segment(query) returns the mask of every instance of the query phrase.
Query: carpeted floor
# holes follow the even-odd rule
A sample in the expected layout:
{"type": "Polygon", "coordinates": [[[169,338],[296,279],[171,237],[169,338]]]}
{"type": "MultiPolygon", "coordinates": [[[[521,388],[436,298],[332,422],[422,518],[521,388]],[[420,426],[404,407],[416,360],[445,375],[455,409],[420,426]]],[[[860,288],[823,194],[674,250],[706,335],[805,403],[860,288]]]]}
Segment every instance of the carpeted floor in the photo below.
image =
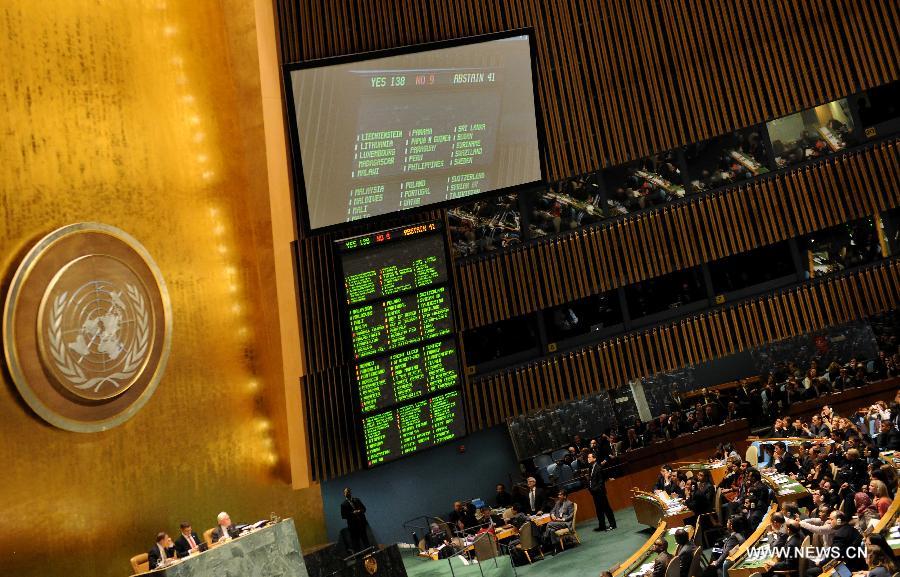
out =
{"type": "MultiPolygon", "coordinates": [[[[629,508],[616,512],[618,528],[614,531],[602,533],[591,530],[597,525],[595,520],[577,525],[582,544],[558,553],[554,556],[548,555],[542,560],[536,560],[533,564],[517,567],[515,572],[521,576],[586,577],[598,577],[602,571],[626,559],[649,539],[653,531],[637,523],[633,510],[629,508]]],[[[460,577],[481,576],[478,565],[465,566],[456,558],[452,570],[447,560],[435,561],[414,557],[411,552],[404,551],[405,566],[410,577],[433,577],[454,575],[460,577]]],[[[514,575],[508,557],[499,557],[497,569],[492,560],[483,565],[484,574],[493,577],[514,575]]]]}

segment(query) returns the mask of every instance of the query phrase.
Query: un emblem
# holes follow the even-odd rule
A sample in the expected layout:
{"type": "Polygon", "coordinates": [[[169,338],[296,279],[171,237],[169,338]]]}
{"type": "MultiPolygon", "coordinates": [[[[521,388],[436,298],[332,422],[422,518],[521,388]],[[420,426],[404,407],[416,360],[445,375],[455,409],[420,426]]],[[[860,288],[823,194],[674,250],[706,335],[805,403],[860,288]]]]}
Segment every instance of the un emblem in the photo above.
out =
{"type": "Polygon", "coordinates": [[[93,223],[81,223],[62,228],[45,237],[27,254],[14,276],[4,310],[3,329],[6,358],[13,378],[24,399],[39,416],[61,428],[83,432],[104,430],[123,422],[135,414],[153,393],[165,367],[171,339],[171,310],[166,288],[158,269],[143,246],[125,232],[111,226],[93,223]]]}

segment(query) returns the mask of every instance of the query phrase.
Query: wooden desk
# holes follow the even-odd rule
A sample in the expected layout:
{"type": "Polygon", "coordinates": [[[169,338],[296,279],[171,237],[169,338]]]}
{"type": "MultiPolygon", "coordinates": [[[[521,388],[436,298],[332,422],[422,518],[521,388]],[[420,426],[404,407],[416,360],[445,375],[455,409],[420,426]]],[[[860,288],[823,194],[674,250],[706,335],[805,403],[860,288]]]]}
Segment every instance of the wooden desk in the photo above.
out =
{"type": "Polygon", "coordinates": [[[240,575],[258,575],[262,577],[305,577],[307,573],[295,527],[292,519],[286,519],[278,523],[261,528],[205,551],[177,561],[172,565],[140,574],[155,577],[214,577],[227,574],[240,575]]]}
{"type": "MultiPolygon", "coordinates": [[[[627,559],[618,565],[609,569],[614,577],[622,577],[630,575],[642,565],[655,559],[655,553],[652,549],[655,541],[666,534],[667,542],[671,538],[666,531],[667,525],[666,521],[661,521],[652,535],[640,548],[627,559]]],[[[669,544],[671,549],[675,539],[669,544]]]]}
{"type": "Polygon", "coordinates": [[[760,568],[770,559],[766,556],[762,555],[758,556],[754,555],[752,560],[748,554],[750,550],[756,548],[767,531],[770,525],[772,516],[777,509],[777,505],[773,503],[767,511],[761,523],[754,531],[747,540],[727,557],[731,564],[728,570],[729,577],[749,577],[752,573],[759,572],[760,568]]]}
{"type": "Polygon", "coordinates": [[[718,486],[726,476],[727,468],[724,461],[712,463],[706,462],[691,462],[684,461],[672,463],[673,470],[678,471],[689,471],[696,472],[701,470],[706,472],[713,485],[718,486]]]}
{"type": "MultiPolygon", "coordinates": [[[[519,533],[516,527],[509,525],[495,528],[494,536],[498,541],[517,536],[519,533]]],[[[539,527],[543,526],[550,522],[550,514],[545,514],[538,516],[532,516],[528,519],[534,526],[539,527]]],[[[424,551],[420,551],[419,556],[425,558],[429,558],[433,560],[439,560],[439,550],[435,549],[428,549],[424,551]]],[[[468,543],[464,543],[465,545],[464,550],[468,551],[473,549],[472,545],[468,543]]]]}
{"type": "Polygon", "coordinates": [[[759,175],[770,171],[760,163],[748,155],[736,150],[730,150],[729,155],[740,164],[748,170],[754,175],[759,175]]]}
{"type": "Polygon", "coordinates": [[[763,472],[762,477],[763,481],[775,492],[776,500],[779,505],[790,502],[796,502],[800,499],[809,495],[808,491],[800,482],[789,477],[788,475],[776,473],[767,473],[763,472]]]}
{"type": "Polygon", "coordinates": [[[820,411],[824,405],[830,405],[839,414],[848,414],[854,412],[863,406],[869,405],[878,400],[891,401],[900,385],[900,377],[893,377],[874,382],[865,386],[825,395],[806,401],[791,404],[786,413],[790,416],[809,416],[820,411]]]}
{"type": "Polygon", "coordinates": [[[677,185],[667,180],[660,175],[653,172],[641,170],[636,170],[635,175],[677,197],[681,198],[685,196],[685,190],[683,186],[677,185]]]}
{"type": "Polygon", "coordinates": [[[692,511],[686,507],[681,499],[667,496],[663,497],[657,494],[633,489],[633,505],[636,517],[639,523],[650,527],[657,527],[663,520],[671,527],[681,527],[684,523],[684,519],[693,515],[692,511]]]}
{"type": "Polygon", "coordinates": [[[846,147],[846,145],[841,137],[836,133],[826,126],[821,126],[817,130],[832,151],[835,152],[839,151],[846,147]]]}

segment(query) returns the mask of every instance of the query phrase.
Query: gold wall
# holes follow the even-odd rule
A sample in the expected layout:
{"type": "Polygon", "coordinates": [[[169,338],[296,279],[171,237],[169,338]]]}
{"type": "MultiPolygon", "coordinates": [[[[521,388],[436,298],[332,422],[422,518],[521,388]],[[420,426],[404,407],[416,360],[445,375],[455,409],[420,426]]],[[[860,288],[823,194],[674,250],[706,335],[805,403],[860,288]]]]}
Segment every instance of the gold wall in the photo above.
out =
{"type": "Polygon", "coordinates": [[[70,222],[95,220],[119,226],[138,238],[156,259],[170,290],[174,317],[172,353],[166,373],[154,397],[135,418],[107,433],[71,434],[45,424],[26,408],[5,370],[0,375],[0,574],[7,576],[122,576],[130,574],[129,556],[149,549],[158,530],[177,531],[177,522],[188,518],[199,532],[213,525],[218,511],[227,509],[236,520],[258,520],[272,512],[295,517],[304,546],[325,541],[320,489],[290,489],[285,392],[274,270],[254,5],[236,0],[92,0],[6,0],[0,8],[0,275],[3,294],[22,252],[48,231],[70,222]]]}

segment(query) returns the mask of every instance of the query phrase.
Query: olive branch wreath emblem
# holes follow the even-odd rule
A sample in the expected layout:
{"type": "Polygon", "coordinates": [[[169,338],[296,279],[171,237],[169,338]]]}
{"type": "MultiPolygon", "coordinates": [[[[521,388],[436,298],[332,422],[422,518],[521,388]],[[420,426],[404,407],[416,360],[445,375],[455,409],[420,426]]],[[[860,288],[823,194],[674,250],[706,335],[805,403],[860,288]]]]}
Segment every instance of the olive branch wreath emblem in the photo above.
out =
{"type": "Polygon", "coordinates": [[[62,292],[54,301],[48,332],[51,354],[60,373],[79,390],[93,389],[96,394],[105,383],[111,383],[117,388],[121,385],[120,381],[132,378],[144,359],[149,343],[149,315],[143,297],[134,285],[126,283],[126,292],[135,309],[136,317],[136,343],[126,355],[124,364],[121,371],[101,377],[88,378],[80,366],[68,355],[62,335],[62,317],[69,292],[62,292]]]}

